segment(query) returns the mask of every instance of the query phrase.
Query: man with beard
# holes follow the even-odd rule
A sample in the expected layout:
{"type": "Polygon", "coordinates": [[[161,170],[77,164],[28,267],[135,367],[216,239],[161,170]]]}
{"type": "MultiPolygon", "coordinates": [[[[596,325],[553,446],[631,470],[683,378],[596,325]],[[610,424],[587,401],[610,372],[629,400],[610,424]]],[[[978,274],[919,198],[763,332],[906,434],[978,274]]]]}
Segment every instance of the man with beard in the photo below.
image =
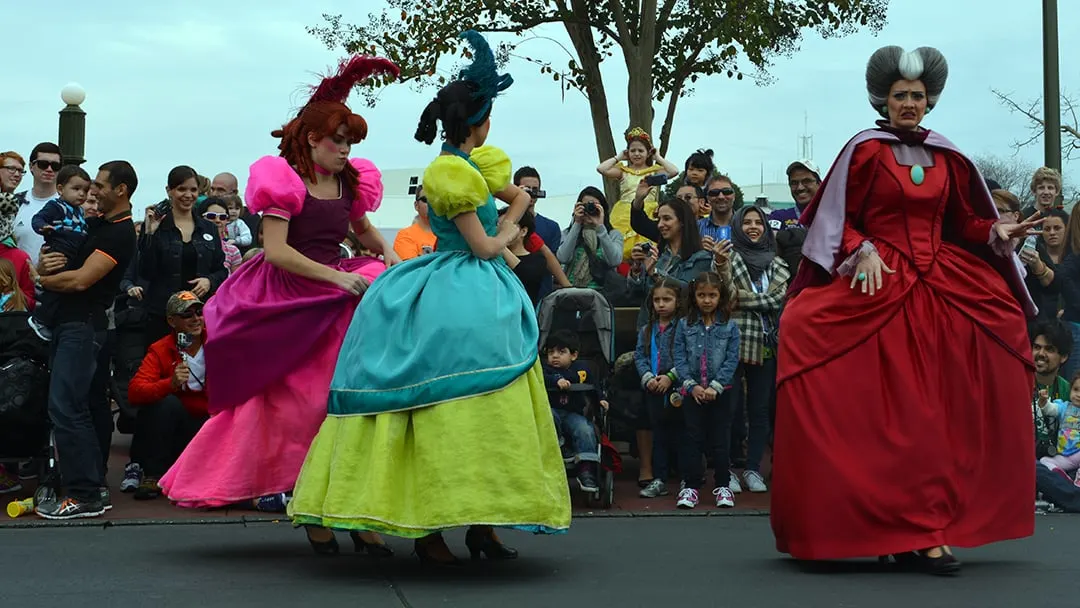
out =
{"type": "Polygon", "coordinates": [[[730,226],[734,216],[735,191],[731,179],[725,175],[718,175],[711,178],[705,192],[710,211],[709,215],[698,221],[699,232],[702,238],[702,245],[703,249],[712,251],[719,242],[730,239],[730,226]]]}
{"type": "MultiPolygon", "coordinates": [[[[1032,409],[1035,425],[1036,459],[1052,454],[1056,447],[1059,427],[1057,417],[1044,417],[1035,404],[1040,394],[1044,390],[1050,400],[1060,399],[1068,401],[1070,397],[1070,383],[1058,374],[1071,353],[1072,337],[1070,332],[1059,320],[1040,321],[1033,329],[1032,349],[1036,373],[1036,386],[1032,401],[1032,409]]],[[[1049,510],[1054,507],[1069,512],[1080,512],[1080,489],[1067,476],[1036,463],[1036,488],[1043,500],[1036,502],[1036,507],[1042,510],[1049,510]]]]}
{"type": "Polygon", "coordinates": [[[795,204],[793,208],[776,210],[769,215],[769,223],[776,236],[777,253],[786,261],[794,277],[801,260],[801,248],[806,238],[806,228],[800,224],[801,214],[813,199],[821,184],[820,172],[817,166],[810,160],[799,160],[792,163],[787,169],[789,187],[795,204]]]}
{"type": "Polygon", "coordinates": [[[800,218],[803,212],[815,196],[821,183],[819,168],[810,160],[799,160],[790,164],[786,171],[790,190],[796,207],[773,211],[769,217],[769,222],[774,231],[779,231],[800,226],[800,218]]]}

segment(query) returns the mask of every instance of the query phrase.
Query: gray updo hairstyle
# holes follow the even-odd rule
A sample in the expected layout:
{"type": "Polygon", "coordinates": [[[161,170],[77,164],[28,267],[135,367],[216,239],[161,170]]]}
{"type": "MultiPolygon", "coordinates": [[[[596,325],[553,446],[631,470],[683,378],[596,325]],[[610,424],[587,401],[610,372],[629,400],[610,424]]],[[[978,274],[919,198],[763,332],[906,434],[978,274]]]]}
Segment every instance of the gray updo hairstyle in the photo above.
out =
{"type": "Polygon", "coordinates": [[[934,108],[945,86],[948,75],[948,66],[945,58],[938,50],[931,47],[920,47],[908,53],[900,46],[886,46],[876,51],[868,61],[866,69],[866,82],[869,100],[872,106],[883,117],[889,117],[886,106],[889,92],[893,84],[900,80],[920,80],[927,89],[927,112],[934,108]]]}

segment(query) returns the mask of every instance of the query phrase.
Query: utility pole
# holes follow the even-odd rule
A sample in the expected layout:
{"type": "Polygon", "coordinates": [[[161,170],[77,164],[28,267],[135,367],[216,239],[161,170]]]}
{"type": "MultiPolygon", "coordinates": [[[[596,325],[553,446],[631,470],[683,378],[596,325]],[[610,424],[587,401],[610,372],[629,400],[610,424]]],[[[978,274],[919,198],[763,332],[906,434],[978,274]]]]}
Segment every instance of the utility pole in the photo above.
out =
{"type": "Polygon", "coordinates": [[[1061,171],[1061,142],[1059,69],[1057,0],[1043,0],[1043,49],[1044,89],[1043,93],[1044,105],[1044,129],[1045,159],[1043,165],[1061,171]]]}

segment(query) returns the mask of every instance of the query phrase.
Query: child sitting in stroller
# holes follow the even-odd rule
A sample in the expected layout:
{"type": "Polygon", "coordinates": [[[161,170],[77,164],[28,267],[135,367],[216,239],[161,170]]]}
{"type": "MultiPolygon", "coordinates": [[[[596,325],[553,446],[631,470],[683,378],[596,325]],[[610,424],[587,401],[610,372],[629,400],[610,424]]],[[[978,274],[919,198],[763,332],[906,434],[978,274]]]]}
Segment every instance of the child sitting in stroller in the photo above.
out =
{"type": "Polygon", "coordinates": [[[565,441],[569,444],[578,463],[576,479],[581,491],[588,493],[596,493],[600,491],[597,481],[599,470],[599,442],[594,425],[586,415],[590,397],[599,397],[598,405],[606,410],[609,406],[597,386],[593,390],[573,391],[573,385],[589,385],[592,378],[588,362],[577,360],[580,347],[579,339],[574,333],[566,330],[552,332],[545,344],[543,368],[545,385],[549,392],[549,399],[556,428],[565,441]]]}

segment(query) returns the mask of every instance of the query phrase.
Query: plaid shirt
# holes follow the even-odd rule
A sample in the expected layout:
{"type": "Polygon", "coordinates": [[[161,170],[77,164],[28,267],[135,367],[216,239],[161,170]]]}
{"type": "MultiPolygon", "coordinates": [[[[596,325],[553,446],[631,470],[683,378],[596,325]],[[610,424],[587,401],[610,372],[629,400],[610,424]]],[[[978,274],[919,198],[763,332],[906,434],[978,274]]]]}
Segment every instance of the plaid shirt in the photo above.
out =
{"type": "Polygon", "coordinates": [[[730,262],[722,274],[731,280],[738,291],[737,304],[732,318],[740,332],[740,362],[757,365],[762,364],[767,355],[775,357],[775,349],[767,347],[765,321],[773,328],[777,327],[780,311],[790,279],[790,272],[786,262],[779,256],[775,256],[766,273],[770,280],[767,292],[763,294],[754,291],[748,269],[738,253],[732,252],[730,262]]]}

